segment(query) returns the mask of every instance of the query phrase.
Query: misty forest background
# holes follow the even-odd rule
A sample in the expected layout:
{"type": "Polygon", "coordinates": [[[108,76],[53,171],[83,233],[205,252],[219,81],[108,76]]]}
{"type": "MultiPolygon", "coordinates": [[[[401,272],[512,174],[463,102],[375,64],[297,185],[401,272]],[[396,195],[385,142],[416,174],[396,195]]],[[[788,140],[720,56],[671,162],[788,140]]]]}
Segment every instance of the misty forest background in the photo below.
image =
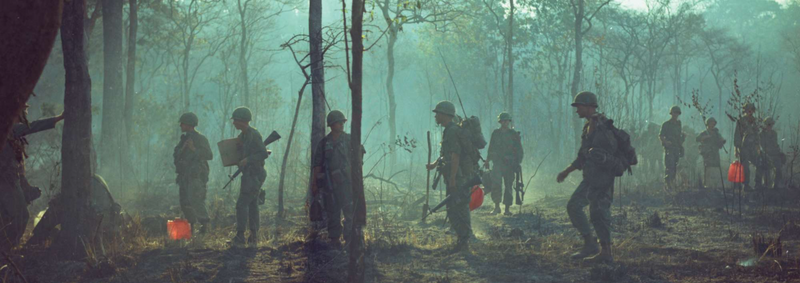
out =
{"type": "MultiPolygon", "coordinates": [[[[655,136],[671,105],[683,105],[683,124],[688,135],[683,165],[701,171],[694,136],[704,128],[701,113],[716,118],[727,143],[722,163],[732,161],[732,123],[727,114],[737,116],[743,100],[757,101],[759,118],[774,117],[783,152],[797,151],[800,93],[800,0],[599,1],[531,0],[513,1],[461,0],[421,0],[407,1],[367,0],[364,13],[363,142],[367,151],[363,161],[367,201],[381,199],[383,190],[413,192],[417,200],[425,191],[426,131],[432,131],[435,156],[441,134],[430,111],[438,100],[455,101],[459,112],[480,117],[487,140],[502,110],[514,115],[513,126],[522,133],[526,157],[523,163],[526,177],[550,153],[528,192],[544,194],[556,187],[553,175],[569,163],[575,154],[582,124],[569,104],[576,91],[587,90],[600,94],[600,110],[633,135],[642,162],[630,178],[641,184],[661,179],[661,148],[655,136]],[[457,91],[462,98],[464,111],[458,105],[457,91]]],[[[210,163],[209,199],[233,202],[238,183],[229,191],[220,191],[232,169],[222,167],[215,143],[237,135],[229,117],[234,108],[246,104],[254,113],[252,124],[265,136],[274,129],[285,137],[269,147],[274,152],[267,162],[267,209],[276,213],[281,190],[290,209],[300,211],[308,188],[311,141],[312,101],[308,52],[309,3],[305,1],[213,0],[158,1],[154,0],[109,1],[88,0],[85,24],[89,73],[91,78],[93,143],[98,155],[98,169],[125,210],[162,210],[179,202],[171,151],[181,137],[177,118],[189,110],[199,115],[198,130],[207,136],[216,155],[210,163]],[[294,139],[288,139],[297,105],[299,109],[294,139]],[[131,5],[135,6],[138,20],[131,20],[131,5]],[[120,6],[103,8],[101,3],[115,3],[120,6]]],[[[349,2],[321,0],[325,105],[350,115],[350,101],[347,28],[351,25],[349,2]]],[[[54,130],[29,138],[27,169],[31,183],[42,187],[45,196],[34,203],[34,216],[60,190],[61,124],[54,130]]],[[[62,112],[65,76],[61,44],[56,44],[30,101],[29,120],[62,112]]]]}

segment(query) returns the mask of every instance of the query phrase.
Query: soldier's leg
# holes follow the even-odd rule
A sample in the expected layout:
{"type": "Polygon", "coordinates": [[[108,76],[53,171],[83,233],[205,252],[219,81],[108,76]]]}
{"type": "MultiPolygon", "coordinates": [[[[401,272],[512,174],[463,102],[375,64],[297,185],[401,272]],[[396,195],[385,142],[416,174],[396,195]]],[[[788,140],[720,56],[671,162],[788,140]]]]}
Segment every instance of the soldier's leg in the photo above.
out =
{"type": "Polygon", "coordinates": [[[748,149],[743,149],[740,154],[741,163],[743,166],[744,180],[743,184],[745,188],[750,188],[750,182],[752,178],[750,175],[751,171],[750,166],[754,164],[755,158],[754,154],[751,154],[748,149]]]}
{"type": "Polygon", "coordinates": [[[337,190],[337,199],[341,204],[341,211],[343,219],[343,223],[340,225],[344,231],[342,233],[346,242],[349,241],[352,230],[354,207],[352,195],[352,187],[348,184],[346,184],[341,186],[339,190],[337,190]]]}
{"type": "Polygon", "coordinates": [[[754,184],[756,188],[762,188],[762,186],[767,186],[769,182],[769,175],[770,167],[762,158],[758,158],[758,162],[755,162],[756,167],[755,180],[754,184]]]}
{"type": "Polygon", "coordinates": [[[503,204],[507,207],[513,205],[514,200],[513,189],[514,191],[515,172],[511,169],[504,169],[503,174],[504,187],[503,204]]]}
{"type": "Polygon", "coordinates": [[[192,206],[197,222],[205,226],[210,220],[208,213],[206,204],[207,190],[207,183],[201,180],[197,180],[193,186],[192,201],[192,206]]]}
{"type": "Polygon", "coordinates": [[[492,171],[490,176],[491,176],[490,182],[493,189],[491,195],[493,201],[498,207],[502,200],[503,195],[502,180],[502,175],[499,166],[495,166],[492,171]]]}
{"type": "Polygon", "coordinates": [[[250,205],[255,198],[254,194],[252,191],[255,186],[257,180],[248,174],[242,174],[241,181],[240,193],[236,203],[237,237],[244,237],[244,233],[247,228],[250,212],[250,205]]]}
{"type": "Polygon", "coordinates": [[[180,206],[185,218],[193,225],[197,220],[196,214],[193,206],[192,197],[193,184],[189,180],[185,180],[178,183],[179,189],[179,200],[180,206]]]}
{"type": "Polygon", "coordinates": [[[583,209],[590,204],[588,196],[590,188],[590,184],[584,179],[579,185],[572,195],[567,204],[567,213],[572,224],[583,237],[592,237],[593,235],[589,222],[583,209]]]}
{"type": "Polygon", "coordinates": [[[336,197],[334,192],[329,191],[324,193],[325,205],[325,209],[327,216],[327,225],[328,235],[330,239],[334,239],[338,240],[342,234],[341,215],[341,203],[337,201],[336,197]]]}
{"type": "Polygon", "coordinates": [[[256,194],[249,202],[248,207],[249,207],[248,212],[249,228],[251,237],[256,234],[259,230],[260,226],[260,218],[258,206],[258,200],[256,194]]]}
{"type": "Polygon", "coordinates": [[[604,184],[598,184],[593,188],[589,194],[590,204],[590,216],[592,224],[596,232],[598,238],[601,244],[606,243],[611,243],[611,205],[613,201],[613,179],[609,182],[604,182],[604,184]]]}
{"type": "Polygon", "coordinates": [[[472,235],[471,224],[471,219],[469,209],[469,200],[465,201],[462,201],[453,205],[448,210],[452,209],[454,211],[450,215],[451,227],[456,233],[459,242],[466,243],[472,235]]]}
{"type": "Polygon", "coordinates": [[[36,226],[34,227],[31,238],[26,242],[26,246],[44,244],[44,242],[52,237],[57,225],[61,224],[60,214],[58,202],[58,197],[51,201],[47,210],[36,226]]]}
{"type": "Polygon", "coordinates": [[[666,150],[664,159],[665,171],[665,175],[664,179],[666,183],[671,185],[674,180],[676,176],[678,159],[679,156],[678,153],[672,150],[666,150]]]}

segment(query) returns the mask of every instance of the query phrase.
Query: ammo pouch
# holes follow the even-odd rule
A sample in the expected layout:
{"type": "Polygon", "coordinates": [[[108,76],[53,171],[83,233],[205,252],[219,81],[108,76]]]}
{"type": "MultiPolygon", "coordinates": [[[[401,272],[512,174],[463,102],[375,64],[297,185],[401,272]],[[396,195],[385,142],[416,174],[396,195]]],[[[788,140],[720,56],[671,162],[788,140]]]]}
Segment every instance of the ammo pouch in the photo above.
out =
{"type": "Polygon", "coordinates": [[[621,176],[626,169],[626,167],[621,160],[617,157],[611,154],[607,151],[603,149],[595,148],[591,148],[588,152],[588,157],[590,161],[609,172],[613,173],[616,176],[621,176]]]}

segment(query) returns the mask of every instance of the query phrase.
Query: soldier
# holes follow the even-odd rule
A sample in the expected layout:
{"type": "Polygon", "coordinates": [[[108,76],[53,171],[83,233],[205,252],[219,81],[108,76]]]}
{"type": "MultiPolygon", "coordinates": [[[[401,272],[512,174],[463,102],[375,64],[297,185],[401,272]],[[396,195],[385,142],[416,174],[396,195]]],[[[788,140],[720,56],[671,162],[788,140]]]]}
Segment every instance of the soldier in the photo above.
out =
{"type": "MultiPolygon", "coordinates": [[[[350,135],[344,132],[344,124],[347,120],[344,114],[338,110],[333,110],[326,116],[327,123],[331,130],[329,134],[321,140],[317,147],[313,161],[313,174],[315,182],[312,183],[312,192],[315,196],[321,188],[325,188],[323,194],[327,219],[328,236],[332,244],[337,247],[341,246],[340,236],[344,235],[345,242],[349,242],[354,208],[353,203],[351,181],[351,158],[350,135]]],[[[362,154],[365,151],[362,146],[362,154]]]]}
{"type": "Polygon", "coordinates": [[[24,162],[26,157],[25,148],[27,143],[25,136],[38,132],[54,128],[57,122],[63,120],[63,114],[54,117],[41,119],[27,124],[21,122],[26,120],[28,104],[26,104],[21,117],[14,117],[12,130],[8,138],[8,143],[0,152],[0,252],[8,251],[19,244],[28,222],[30,216],[27,206],[34,200],[40,197],[42,191],[37,187],[31,186],[25,176],[25,166],[24,162]]]}
{"type": "Polygon", "coordinates": [[[704,179],[703,184],[705,188],[709,188],[713,186],[713,184],[721,184],[722,180],[720,174],[721,170],[720,165],[720,157],[719,150],[723,147],[726,141],[721,135],[718,128],[715,127],[717,123],[715,119],[712,117],[706,120],[706,130],[702,132],[697,136],[696,140],[699,144],[700,153],[703,158],[704,170],[704,179]]]}
{"type": "Polygon", "coordinates": [[[238,163],[238,167],[242,170],[241,177],[240,193],[236,203],[236,220],[237,234],[230,242],[235,247],[242,247],[245,243],[244,233],[246,228],[249,228],[250,234],[247,240],[247,244],[252,247],[256,247],[258,243],[259,216],[258,205],[258,197],[262,186],[266,178],[266,172],[264,168],[265,160],[269,155],[263,142],[263,139],[258,130],[248,125],[252,117],[250,110],[246,107],[242,106],[235,109],[232,114],[233,124],[236,129],[242,131],[237,138],[238,142],[239,150],[244,158],[238,163]]]}
{"type": "Polygon", "coordinates": [[[762,159],[761,166],[757,167],[756,178],[756,182],[757,186],[761,184],[763,178],[763,185],[768,187],[771,177],[771,170],[775,169],[775,177],[772,186],[773,189],[777,189],[782,185],[783,165],[785,161],[785,155],[782,153],[779,145],[776,131],[773,129],[775,122],[773,118],[766,118],[764,121],[765,128],[760,132],[760,143],[762,151],[762,159]]]}
{"type": "Polygon", "coordinates": [[[757,160],[760,146],[759,137],[759,127],[754,114],[756,108],[753,103],[748,102],[743,105],[744,115],[737,120],[734,135],[734,146],[736,150],[735,154],[743,166],[744,170],[744,190],[753,190],[750,186],[750,164],[754,165],[757,160]]]}
{"type": "Polygon", "coordinates": [[[505,215],[513,215],[510,211],[510,207],[513,203],[512,192],[514,188],[515,173],[518,172],[524,153],[521,144],[520,133],[509,126],[512,120],[511,114],[503,112],[498,117],[498,121],[502,126],[498,129],[494,130],[491,137],[486,160],[484,164],[485,168],[489,170],[490,160],[494,165],[494,169],[492,172],[492,184],[499,187],[493,189],[491,193],[492,199],[495,203],[495,208],[492,214],[496,214],[500,213],[500,203],[502,199],[505,206],[505,215]],[[505,185],[505,191],[501,188],[505,185]]]}
{"type": "Polygon", "coordinates": [[[682,131],[682,122],[678,119],[681,113],[681,109],[677,106],[673,106],[670,110],[671,119],[662,124],[659,135],[662,145],[664,148],[664,159],[665,173],[664,180],[667,188],[672,188],[677,172],[677,166],[680,158],[683,157],[684,152],[683,143],[685,139],[685,135],[682,131]]]}
{"type": "MultiPolygon", "coordinates": [[[[449,195],[457,192],[456,189],[460,189],[458,185],[463,183],[477,170],[477,161],[470,160],[470,154],[468,151],[468,146],[461,129],[453,120],[455,116],[455,107],[450,101],[441,101],[436,106],[434,110],[436,123],[444,128],[442,137],[440,154],[442,158],[433,163],[426,165],[427,170],[432,170],[442,165],[440,172],[444,178],[446,186],[446,193],[449,195]]],[[[458,238],[454,251],[469,251],[469,242],[473,236],[471,226],[468,202],[463,202],[447,203],[447,216],[450,220],[452,230],[455,232],[458,238]]]]}
{"type": "Polygon", "coordinates": [[[586,262],[593,263],[604,262],[608,263],[613,262],[613,256],[611,252],[611,218],[610,209],[613,199],[615,173],[609,169],[619,165],[619,161],[616,157],[618,143],[612,130],[613,122],[600,113],[596,112],[598,106],[596,94],[585,91],[576,95],[572,104],[576,109],[579,117],[586,119],[581,138],[581,145],[576,159],[564,170],[557,175],[557,182],[562,183],[571,172],[578,170],[583,170],[583,179],[569,200],[567,206],[567,212],[572,223],[584,239],[584,245],[581,250],[571,255],[571,259],[582,259],[586,262]],[[599,248],[590,226],[583,209],[588,205],[590,209],[591,222],[601,244],[599,248]]]}
{"type": "Polygon", "coordinates": [[[213,157],[209,143],[206,137],[195,129],[198,124],[198,118],[194,113],[189,112],[182,115],[179,120],[181,130],[184,134],[176,147],[175,147],[173,156],[177,175],[176,182],[179,187],[179,191],[180,205],[184,215],[193,227],[202,226],[198,231],[203,235],[206,231],[209,218],[205,203],[209,170],[208,163],[213,157]]]}

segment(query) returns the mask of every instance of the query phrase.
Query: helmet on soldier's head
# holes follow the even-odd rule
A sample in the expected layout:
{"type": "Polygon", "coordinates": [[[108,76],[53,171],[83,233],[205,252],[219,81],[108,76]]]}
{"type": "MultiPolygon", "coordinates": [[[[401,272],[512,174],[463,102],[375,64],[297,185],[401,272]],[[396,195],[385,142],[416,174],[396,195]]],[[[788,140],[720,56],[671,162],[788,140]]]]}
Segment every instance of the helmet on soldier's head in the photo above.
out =
{"type": "Polygon", "coordinates": [[[246,107],[242,106],[237,108],[236,108],[232,114],[232,119],[236,120],[240,120],[246,122],[247,122],[251,121],[252,115],[250,109],[246,107]]]}
{"type": "Polygon", "coordinates": [[[507,120],[510,121],[512,120],[512,116],[509,113],[505,112],[501,112],[498,117],[498,121],[502,122],[503,121],[507,120]]]}
{"type": "Polygon", "coordinates": [[[706,119],[705,124],[708,125],[713,122],[714,123],[716,124],[717,122],[715,118],[711,117],[710,117],[706,119]]]}
{"type": "Polygon", "coordinates": [[[743,110],[746,111],[750,110],[751,111],[755,111],[756,109],[755,105],[753,103],[749,102],[748,102],[743,105],[743,110]]]}
{"type": "Polygon", "coordinates": [[[574,97],[574,101],[571,105],[571,106],[576,107],[579,105],[591,106],[598,107],[598,104],[597,97],[594,93],[587,91],[583,91],[579,93],[574,97]]]}
{"type": "Polygon", "coordinates": [[[338,122],[343,122],[347,121],[346,117],[345,116],[341,111],[337,110],[333,110],[328,114],[326,119],[328,127],[338,122]]]}
{"type": "Polygon", "coordinates": [[[669,113],[671,114],[675,113],[680,114],[682,113],[680,107],[676,105],[677,106],[672,106],[669,113]]]}
{"type": "Polygon", "coordinates": [[[766,126],[770,126],[775,124],[775,120],[773,118],[769,117],[764,119],[764,123],[766,126]]]}
{"type": "Polygon", "coordinates": [[[437,104],[433,110],[433,112],[434,112],[455,117],[455,108],[454,104],[448,101],[442,101],[438,103],[437,104]]]}
{"type": "Polygon", "coordinates": [[[191,112],[187,112],[187,113],[182,114],[179,120],[180,123],[195,127],[198,125],[198,118],[195,114],[191,112]]]}

